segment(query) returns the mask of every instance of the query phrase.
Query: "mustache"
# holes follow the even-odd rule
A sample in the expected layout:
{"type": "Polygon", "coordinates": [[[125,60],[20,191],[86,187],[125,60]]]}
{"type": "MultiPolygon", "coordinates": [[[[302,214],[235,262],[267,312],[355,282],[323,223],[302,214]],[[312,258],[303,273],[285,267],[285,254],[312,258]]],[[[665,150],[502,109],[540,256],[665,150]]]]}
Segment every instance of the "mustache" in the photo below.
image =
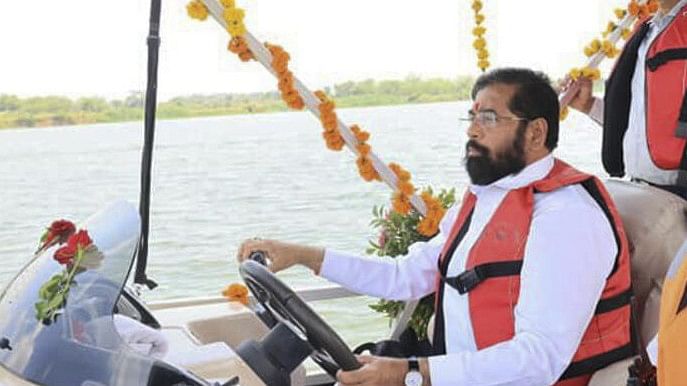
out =
{"type": "Polygon", "coordinates": [[[474,140],[469,140],[466,144],[465,148],[467,157],[467,152],[471,149],[475,150],[483,156],[488,155],[490,150],[486,147],[478,143],[474,140]]]}

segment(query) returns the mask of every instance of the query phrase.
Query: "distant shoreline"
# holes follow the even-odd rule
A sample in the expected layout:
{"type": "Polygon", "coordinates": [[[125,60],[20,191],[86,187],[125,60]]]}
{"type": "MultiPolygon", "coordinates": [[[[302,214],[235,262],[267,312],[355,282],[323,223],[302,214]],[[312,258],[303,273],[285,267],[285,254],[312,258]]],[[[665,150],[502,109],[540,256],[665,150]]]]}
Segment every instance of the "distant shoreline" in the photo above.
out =
{"type": "MultiPolygon", "coordinates": [[[[143,120],[144,92],[136,92],[121,100],[106,100],[102,98],[90,97],[74,100],[60,96],[20,98],[12,95],[0,95],[0,129],[42,128],[103,123],[112,123],[143,120]]],[[[338,107],[363,107],[444,102],[468,99],[474,78],[470,77],[462,77],[455,79],[421,79],[417,77],[408,77],[403,80],[384,80],[378,81],[370,79],[358,82],[349,81],[325,88],[325,92],[332,96],[338,107]]],[[[194,95],[175,98],[157,105],[157,119],[171,119],[275,112],[290,111],[275,91],[266,93],[194,95]]]]}

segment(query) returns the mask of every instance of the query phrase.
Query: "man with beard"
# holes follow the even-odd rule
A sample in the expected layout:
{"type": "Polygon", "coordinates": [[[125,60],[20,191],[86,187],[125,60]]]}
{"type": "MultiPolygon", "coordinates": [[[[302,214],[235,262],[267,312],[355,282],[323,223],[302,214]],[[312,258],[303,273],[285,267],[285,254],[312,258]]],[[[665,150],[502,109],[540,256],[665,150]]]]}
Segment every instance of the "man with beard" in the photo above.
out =
{"type": "Polygon", "coordinates": [[[631,354],[629,297],[630,281],[628,245],[617,211],[599,180],[574,169],[551,155],[558,141],[559,103],[547,76],[527,69],[497,69],[481,76],[473,86],[465,161],[471,183],[459,207],[451,208],[442,220],[439,233],[429,242],[415,243],[404,258],[367,258],[326,249],[269,240],[245,240],[238,252],[239,262],[258,250],[268,254],[274,272],[299,264],[305,265],[319,275],[359,293],[395,300],[419,299],[436,291],[437,303],[433,347],[435,355],[425,358],[398,359],[369,356],[358,357],[363,366],[359,370],[337,373],[339,385],[529,385],[585,386],[594,371],[631,354]]]}

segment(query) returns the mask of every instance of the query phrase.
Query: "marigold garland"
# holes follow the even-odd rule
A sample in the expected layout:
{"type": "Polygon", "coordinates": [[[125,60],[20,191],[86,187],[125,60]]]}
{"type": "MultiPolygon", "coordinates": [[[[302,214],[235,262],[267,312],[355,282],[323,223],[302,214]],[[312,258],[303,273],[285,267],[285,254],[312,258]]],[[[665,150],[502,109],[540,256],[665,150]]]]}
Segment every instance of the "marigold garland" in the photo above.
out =
{"type": "MultiPolygon", "coordinates": [[[[602,34],[603,40],[599,39],[592,40],[588,45],[584,47],[584,54],[590,58],[600,53],[609,58],[615,58],[621,51],[607,38],[619,28],[621,24],[610,20],[602,34]]],[[[628,14],[638,18],[638,21],[658,11],[659,7],[659,0],[650,0],[645,3],[640,5],[637,0],[631,0],[626,9],[616,8],[614,11],[616,18],[620,21],[624,20],[628,14]]],[[[570,70],[568,75],[572,80],[576,80],[581,77],[585,77],[595,81],[601,79],[601,74],[598,68],[585,67],[581,68],[574,68],[570,70]]],[[[620,33],[623,39],[627,40],[631,35],[631,30],[624,27],[620,33]]],[[[567,105],[560,110],[560,120],[564,120],[568,114],[567,105]]]]}
{"type": "MultiPolygon", "coordinates": [[[[272,57],[271,66],[278,78],[278,87],[284,100],[289,107],[296,109],[305,108],[304,100],[296,88],[293,73],[288,69],[289,55],[281,46],[264,43],[272,57]]],[[[224,8],[222,16],[226,24],[226,28],[232,37],[227,47],[229,51],[238,55],[242,61],[247,61],[255,58],[243,36],[247,31],[243,21],[245,16],[244,10],[236,7],[235,0],[220,0],[224,8]]],[[[322,135],[329,149],[337,151],[341,150],[346,143],[339,130],[338,119],[335,110],[335,103],[322,91],[315,91],[315,95],[320,101],[318,108],[323,129],[322,135]]],[[[367,142],[371,134],[354,125],[349,128],[356,141],[353,145],[358,154],[356,161],[359,173],[365,181],[383,181],[374,165],[371,158],[371,147],[367,142]]],[[[395,212],[407,215],[412,209],[410,198],[415,194],[415,186],[410,182],[411,174],[393,162],[390,167],[397,177],[397,183],[392,199],[392,206],[395,212]]],[[[436,233],[440,219],[443,215],[443,209],[437,208],[438,199],[427,193],[422,197],[427,209],[424,219],[418,223],[417,229],[419,233],[429,237],[436,233]]],[[[476,26],[473,32],[477,38],[474,44],[477,51],[478,65],[484,72],[489,65],[488,58],[489,56],[483,36],[487,29],[481,26],[485,18],[480,12],[482,5],[481,0],[475,0],[473,4],[476,26]]],[[[193,0],[187,6],[188,15],[195,19],[206,20],[209,11],[201,0],[193,0]]],[[[247,303],[247,290],[242,285],[232,284],[221,293],[232,300],[238,300],[245,304],[247,303]]]]}
{"type": "Polygon", "coordinates": [[[489,53],[486,47],[487,43],[485,38],[486,28],[482,24],[486,18],[481,12],[483,5],[481,0],[474,0],[472,4],[472,8],[475,14],[475,26],[472,31],[472,34],[476,37],[473,43],[477,56],[477,64],[481,71],[485,71],[489,67],[490,63],[488,59],[489,57],[489,53]]]}
{"type": "Polygon", "coordinates": [[[280,90],[282,98],[289,107],[293,109],[299,110],[303,109],[305,105],[304,101],[296,89],[295,86],[293,74],[288,68],[288,63],[290,60],[290,56],[281,46],[264,43],[265,47],[268,49],[272,56],[271,66],[277,75],[278,79],[278,89],[280,90]]]}

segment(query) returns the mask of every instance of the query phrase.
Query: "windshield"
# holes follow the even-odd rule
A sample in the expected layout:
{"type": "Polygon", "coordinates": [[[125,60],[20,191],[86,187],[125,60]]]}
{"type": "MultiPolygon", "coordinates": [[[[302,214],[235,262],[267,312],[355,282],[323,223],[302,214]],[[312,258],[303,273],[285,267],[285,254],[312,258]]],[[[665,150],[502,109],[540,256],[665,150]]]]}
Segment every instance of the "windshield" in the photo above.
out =
{"type": "Polygon", "coordinates": [[[21,378],[38,384],[59,386],[148,385],[153,375],[166,365],[131,350],[121,339],[114,326],[113,310],[128,276],[139,240],[140,222],[136,208],[125,202],[118,202],[91,217],[76,229],[86,230],[92,244],[68,264],[59,264],[55,253],[62,246],[54,246],[33,257],[0,296],[0,365],[21,378]]]}

